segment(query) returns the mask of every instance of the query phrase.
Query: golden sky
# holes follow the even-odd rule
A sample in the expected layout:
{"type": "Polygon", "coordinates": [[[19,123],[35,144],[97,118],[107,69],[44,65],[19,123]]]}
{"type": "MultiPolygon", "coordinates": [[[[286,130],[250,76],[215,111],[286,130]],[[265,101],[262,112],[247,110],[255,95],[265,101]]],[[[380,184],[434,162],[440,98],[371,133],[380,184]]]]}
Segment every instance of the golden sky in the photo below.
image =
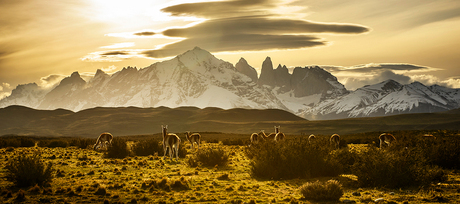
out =
{"type": "Polygon", "coordinates": [[[111,74],[127,66],[145,67],[155,62],[171,58],[197,46],[211,52],[217,57],[234,64],[243,56],[251,66],[259,70],[265,57],[270,56],[275,67],[280,64],[290,67],[316,65],[324,66],[351,90],[366,84],[376,83],[391,78],[403,83],[419,81],[427,85],[438,84],[460,89],[460,1],[456,0],[386,0],[328,0],[222,0],[218,1],[166,0],[83,0],[79,1],[67,0],[53,1],[15,0],[0,2],[0,98],[7,96],[18,85],[34,82],[46,88],[75,71],[86,77],[91,77],[99,68],[111,74]]]}

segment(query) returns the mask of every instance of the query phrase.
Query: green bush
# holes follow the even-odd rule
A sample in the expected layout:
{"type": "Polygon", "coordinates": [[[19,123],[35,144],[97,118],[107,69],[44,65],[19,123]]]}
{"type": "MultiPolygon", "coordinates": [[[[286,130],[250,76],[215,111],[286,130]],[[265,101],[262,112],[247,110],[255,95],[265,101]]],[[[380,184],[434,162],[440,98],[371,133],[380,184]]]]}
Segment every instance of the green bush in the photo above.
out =
{"type": "Polygon", "coordinates": [[[217,147],[205,147],[201,148],[197,151],[190,157],[188,157],[187,162],[188,165],[192,167],[201,166],[201,165],[206,166],[223,166],[227,165],[227,164],[229,160],[229,155],[224,149],[222,146],[218,145],[217,147]]]}
{"type": "Polygon", "coordinates": [[[42,161],[40,155],[35,154],[33,155],[20,155],[8,161],[5,167],[7,171],[5,178],[9,181],[12,181],[16,186],[21,187],[32,186],[36,184],[41,185],[51,182],[53,178],[53,171],[54,171],[52,163],[50,162],[46,164],[42,161]]]}
{"type": "Polygon", "coordinates": [[[387,150],[385,151],[375,148],[371,148],[367,152],[360,154],[352,168],[352,173],[358,177],[358,183],[362,186],[366,186],[395,188],[428,184],[435,181],[446,181],[446,175],[444,171],[438,167],[428,165],[425,158],[419,152],[414,149],[403,149],[399,151],[394,150],[392,151],[387,150]]]}
{"type": "Polygon", "coordinates": [[[328,140],[324,138],[318,138],[315,142],[310,144],[307,139],[304,138],[300,139],[293,139],[278,143],[269,141],[257,145],[253,145],[246,149],[246,154],[251,160],[250,164],[252,176],[268,179],[280,179],[305,178],[327,176],[336,176],[343,172],[341,163],[331,159],[330,153],[334,150],[329,144],[328,140]]]}
{"type": "Polygon", "coordinates": [[[343,190],[341,185],[338,181],[334,180],[330,180],[326,182],[315,181],[317,182],[309,182],[300,187],[300,191],[304,198],[308,200],[319,201],[333,201],[338,202],[339,200],[343,195],[343,190]]]}
{"type": "Polygon", "coordinates": [[[113,137],[112,143],[108,148],[104,155],[105,158],[124,158],[128,156],[129,156],[130,152],[128,149],[127,142],[127,140],[125,139],[115,137],[114,139],[113,137]]]}

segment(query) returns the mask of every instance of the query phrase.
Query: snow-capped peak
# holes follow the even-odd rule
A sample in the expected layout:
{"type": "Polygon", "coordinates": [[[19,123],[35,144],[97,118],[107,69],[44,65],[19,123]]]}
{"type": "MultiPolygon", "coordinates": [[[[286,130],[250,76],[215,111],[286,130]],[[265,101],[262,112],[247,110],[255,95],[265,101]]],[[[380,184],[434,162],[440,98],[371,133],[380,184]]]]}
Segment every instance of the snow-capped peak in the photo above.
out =
{"type": "Polygon", "coordinates": [[[371,85],[367,85],[359,89],[375,90],[378,91],[384,91],[386,92],[391,91],[395,91],[401,89],[402,85],[399,83],[391,79],[375,84],[371,85]]]}

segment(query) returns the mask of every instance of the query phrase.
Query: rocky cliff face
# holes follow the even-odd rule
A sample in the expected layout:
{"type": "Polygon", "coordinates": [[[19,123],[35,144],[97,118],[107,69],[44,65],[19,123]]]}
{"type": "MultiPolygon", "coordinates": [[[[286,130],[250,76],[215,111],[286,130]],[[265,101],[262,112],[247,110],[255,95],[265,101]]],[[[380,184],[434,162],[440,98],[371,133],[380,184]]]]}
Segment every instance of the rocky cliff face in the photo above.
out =
{"type": "Polygon", "coordinates": [[[274,87],[276,83],[275,82],[275,73],[273,69],[273,65],[270,57],[267,57],[264,61],[262,65],[261,72],[258,82],[261,85],[267,85],[271,87],[274,87]]]}
{"type": "Polygon", "coordinates": [[[250,78],[255,82],[259,81],[258,80],[258,76],[257,72],[254,68],[250,66],[244,58],[241,58],[235,65],[236,70],[244,74],[250,78]]]}
{"type": "Polygon", "coordinates": [[[291,84],[291,75],[289,72],[289,71],[286,66],[277,65],[279,66],[274,70],[275,80],[275,86],[278,87],[279,87],[279,91],[283,93],[286,92],[290,91],[292,89],[291,84]]]}
{"type": "Polygon", "coordinates": [[[284,93],[292,91],[295,97],[303,97],[321,93],[322,98],[329,98],[347,94],[348,92],[342,84],[337,81],[337,78],[318,66],[312,67],[297,67],[294,69],[292,74],[290,74],[286,66],[279,65],[274,71],[271,60],[268,56],[263,63],[260,77],[258,83],[272,88],[277,88],[278,93],[284,93]]]}

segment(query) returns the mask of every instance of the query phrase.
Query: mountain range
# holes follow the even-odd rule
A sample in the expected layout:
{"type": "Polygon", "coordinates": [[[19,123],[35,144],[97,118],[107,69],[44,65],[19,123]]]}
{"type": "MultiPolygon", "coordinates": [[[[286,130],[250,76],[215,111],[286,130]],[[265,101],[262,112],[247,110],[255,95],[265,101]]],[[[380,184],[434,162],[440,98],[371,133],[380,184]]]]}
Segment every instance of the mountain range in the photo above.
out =
{"type": "Polygon", "coordinates": [[[349,91],[330,73],[318,66],[302,67],[295,67],[290,74],[288,67],[280,65],[274,69],[270,57],[266,58],[262,65],[260,76],[257,75],[257,71],[242,58],[235,65],[217,58],[205,50],[196,47],[170,60],[155,63],[145,68],[128,67],[110,75],[98,69],[93,78],[87,81],[83,80],[78,72],[73,73],[51,89],[47,90],[34,83],[19,85],[13,90],[11,95],[0,101],[0,108],[16,105],[45,110],[66,109],[74,112],[97,107],[134,107],[147,108],[164,106],[171,108],[194,106],[201,109],[211,107],[226,109],[238,108],[251,109],[279,109],[290,112],[306,119],[316,120],[393,115],[405,113],[428,113],[451,110],[460,107],[460,89],[453,89],[436,85],[426,86],[418,82],[403,84],[390,80],[360,88],[354,91],[349,91]]]}

